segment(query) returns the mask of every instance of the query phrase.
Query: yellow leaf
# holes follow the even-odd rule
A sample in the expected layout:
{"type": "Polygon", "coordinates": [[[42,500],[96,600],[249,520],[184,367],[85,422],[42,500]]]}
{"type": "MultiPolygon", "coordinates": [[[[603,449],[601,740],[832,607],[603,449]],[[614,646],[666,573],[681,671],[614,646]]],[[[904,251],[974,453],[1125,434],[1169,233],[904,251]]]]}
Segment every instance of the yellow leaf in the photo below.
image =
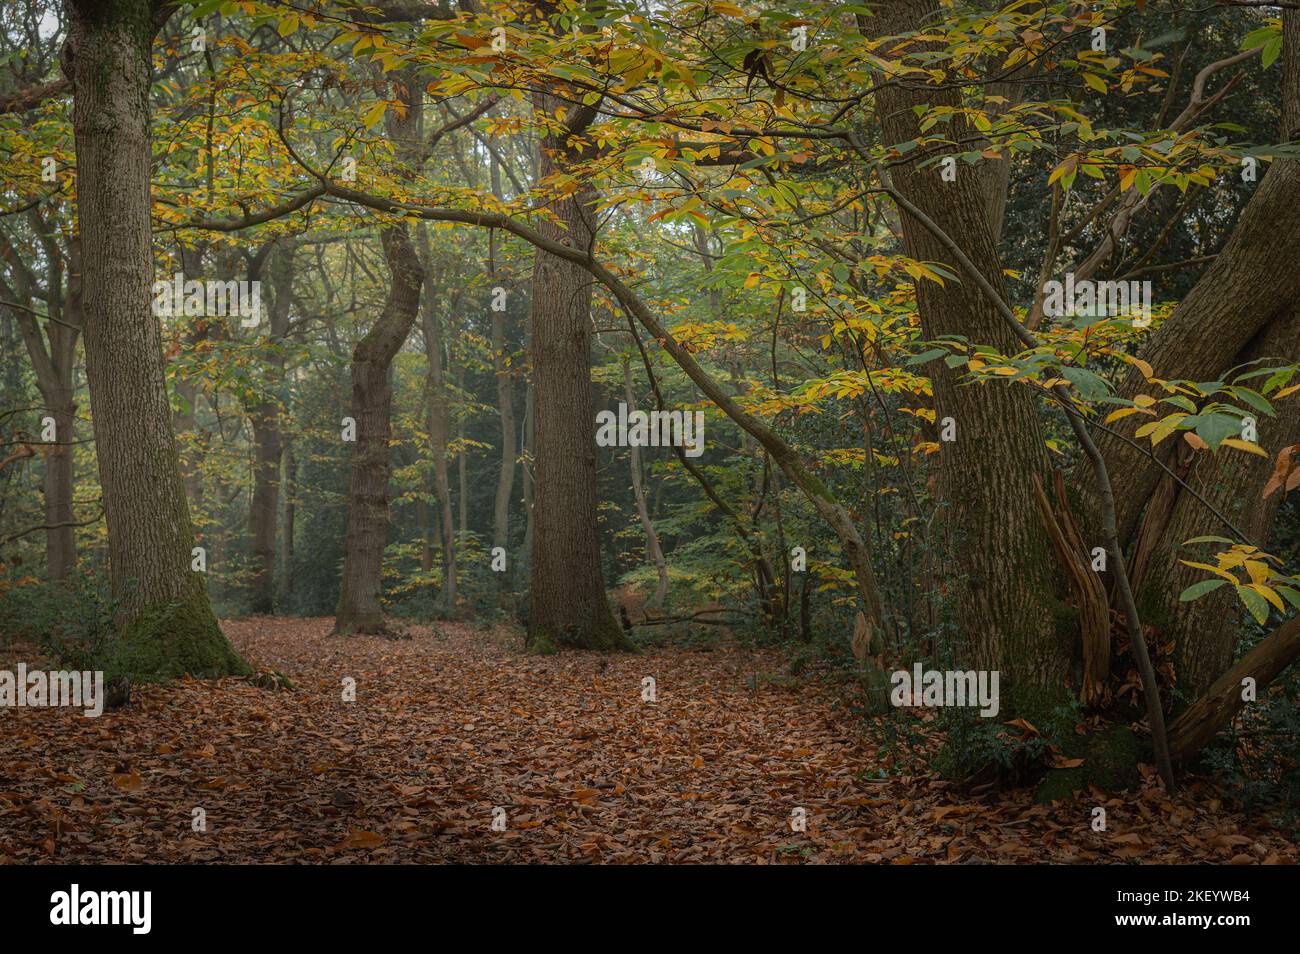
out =
{"type": "Polygon", "coordinates": [[[1253,583],[1259,584],[1266,583],[1271,574],[1270,569],[1267,564],[1261,561],[1251,560],[1245,560],[1244,566],[1253,583]]]}
{"type": "Polygon", "coordinates": [[[1230,582],[1235,584],[1239,581],[1233,575],[1217,567],[1202,563],[1184,560],[1179,560],[1183,565],[1212,572],[1230,582]]]}
{"type": "Polygon", "coordinates": [[[1256,592],[1281,612],[1286,613],[1285,604],[1279,595],[1272,589],[1258,583],[1253,583],[1245,585],[1245,588],[1256,592]]]}
{"type": "Polygon", "coordinates": [[[1221,443],[1228,446],[1269,459],[1268,453],[1256,444],[1235,438],[1225,438],[1221,443]]]}
{"type": "Polygon", "coordinates": [[[363,122],[367,128],[371,128],[377,124],[383,116],[388,104],[385,100],[378,100],[367,109],[363,116],[363,122]]]}

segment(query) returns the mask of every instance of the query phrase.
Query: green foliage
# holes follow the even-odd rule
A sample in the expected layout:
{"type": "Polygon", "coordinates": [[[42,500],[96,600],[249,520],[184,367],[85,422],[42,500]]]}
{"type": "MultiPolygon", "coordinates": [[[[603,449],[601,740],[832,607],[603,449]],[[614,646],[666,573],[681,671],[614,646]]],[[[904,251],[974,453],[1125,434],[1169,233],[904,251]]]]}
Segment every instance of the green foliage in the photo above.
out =
{"type": "Polygon", "coordinates": [[[79,670],[94,669],[116,639],[113,621],[114,606],[106,575],[97,568],[85,565],[65,583],[44,582],[11,574],[0,580],[0,635],[8,642],[16,640],[36,645],[64,668],[79,670]]]}

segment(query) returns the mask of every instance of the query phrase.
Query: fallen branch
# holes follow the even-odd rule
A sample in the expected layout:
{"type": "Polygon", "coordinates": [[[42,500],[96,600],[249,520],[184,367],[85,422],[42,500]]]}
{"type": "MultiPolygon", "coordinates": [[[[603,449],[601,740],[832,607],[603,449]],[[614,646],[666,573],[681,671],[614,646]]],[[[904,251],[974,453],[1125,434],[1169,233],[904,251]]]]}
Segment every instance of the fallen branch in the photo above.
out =
{"type": "Polygon", "coordinates": [[[1263,688],[1300,656],[1300,617],[1295,617],[1281,625],[1230,668],[1190,707],[1171,724],[1169,739],[1171,757],[1178,762],[1186,762],[1212,739],[1220,727],[1230,721],[1245,705],[1242,682],[1248,677],[1254,679],[1256,692],[1263,688]]]}

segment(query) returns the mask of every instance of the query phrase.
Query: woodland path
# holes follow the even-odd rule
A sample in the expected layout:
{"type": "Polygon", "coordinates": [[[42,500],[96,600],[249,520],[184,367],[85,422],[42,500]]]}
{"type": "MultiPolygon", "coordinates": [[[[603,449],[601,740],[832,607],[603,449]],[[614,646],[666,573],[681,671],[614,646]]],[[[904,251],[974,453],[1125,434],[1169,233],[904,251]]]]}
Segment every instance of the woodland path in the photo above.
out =
{"type": "MultiPolygon", "coordinates": [[[[1300,854],[1284,836],[1231,809],[1206,781],[1191,780],[1174,800],[1155,787],[1118,795],[1091,794],[1049,807],[1033,806],[1028,790],[973,792],[922,774],[879,778],[890,764],[849,706],[850,690],[841,680],[786,678],[781,653],[726,645],[706,651],[651,649],[644,656],[526,655],[517,633],[457,624],[413,628],[411,640],[329,637],[329,619],[252,618],[223,624],[235,644],[257,667],[279,669],[295,683],[295,691],[274,691],[237,679],[138,688],[132,706],[90,720],[68,710],[0,710],[0,862],[549,862],[930,863],[1200,861],[1295,862],[1300,854]],[[1091,806],[1107,806],[1109,831],[1090,830],[1091,806]],[[644,676],[656,678],[656,703],[641,701],[644,676]],[[807,831],[791,831],[794,808],[807,810],[807,831]],[[356,701],[342,701],[344,677],[356,679],[356,701]],[[506,831],[491,830],[496,806],[506,808],[506,831]],[[206,812],[207,832],[192,831],[194,808],[206,812]]],[[[4,666],[33,656],[0,650],[4,666]]]]}

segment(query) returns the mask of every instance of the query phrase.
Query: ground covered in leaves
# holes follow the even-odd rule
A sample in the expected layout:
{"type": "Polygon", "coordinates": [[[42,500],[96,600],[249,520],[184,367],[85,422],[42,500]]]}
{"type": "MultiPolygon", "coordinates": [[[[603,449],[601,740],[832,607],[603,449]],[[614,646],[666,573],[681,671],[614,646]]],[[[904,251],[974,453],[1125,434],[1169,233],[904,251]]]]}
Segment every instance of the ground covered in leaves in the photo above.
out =
{"type": "MultiPolygon", "coordinates": [[[[1035,807],[1028,790],[972,792],[923,773],[886,772],[889,763],[846,701],[852,695],[842,679],[787,677],[780,652],[733,647],[650,649],[644,656],[527,655],[516,632],[453,624],[412,628],[410,640],[328,636],[332,621],[256,618],[225,624],[232,641],[258,669],[283,672],[294,688],[276,689],[272,680],[189,681],[135,690],[131,706],[88,719],[75,710],[0,709],[0,862],[281,862],[308,863],[420,862],[1063,863],[1168,862],[1289,863],[1300,857],[1286,835],[1238,812],[1205,780],[1192,780],[1172,799],[1156,786],[1122,794],[1087,793],[1068,803],[1035,807]],[[1094,805],[1107,807],[1108,831],[1094,833],[1090,824],[1094,805]],[[642,701],[644,677],[654,677],[656,702],[642,701]],[[806,812],[806,832],[792,831],[792,814],[806,812]],[[355,702],[343,701],[345,679],[356,680],[355,702]],[[193,830],[200,810],[207,831],[193,830]]],[[[0,669],[41,660],[12,646],[0,653],[0,669]]]]}

